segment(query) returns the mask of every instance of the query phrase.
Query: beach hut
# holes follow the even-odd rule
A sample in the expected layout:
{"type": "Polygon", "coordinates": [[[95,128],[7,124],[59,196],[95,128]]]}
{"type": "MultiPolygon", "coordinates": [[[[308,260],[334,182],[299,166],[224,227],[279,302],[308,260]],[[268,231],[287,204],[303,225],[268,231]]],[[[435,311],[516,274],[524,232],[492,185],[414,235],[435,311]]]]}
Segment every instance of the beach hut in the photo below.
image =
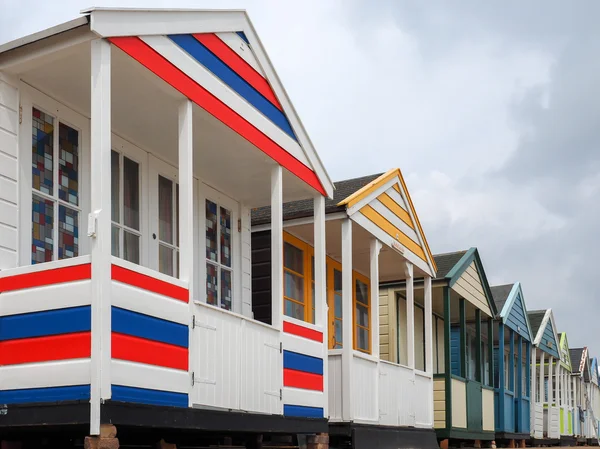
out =
{"type": "Polygon", "coordinates": [[[574,416],[572,372],[572,366],[569,349],[567,334],[563,332],[558,334],[560,349],[559,382],[560,387],[559,391],[560,419],[560,433],[561,445],[576,445],[576,440],[573,427],[574,416]]]}
{"type": "Polygon", "coordinates": [[[515,442],[523,445],[530,437],[530,399],[531,395],[530,374],[531,349],[533,337],[531,332],[521,284],[517,283],[490,287],[498,313],[495,323],[494,334],[494,376],[495,398],[495,429],[497,442],[508,441],[510,446],[514,446],[515,442]]]}
{"type": "MultiPolygon", "coordinates": [[[[268,325],[254,319],[252,310],[250,210],[267,205],[280,212],[284,201],[305,199],[316,204],[316,237],[324,247],[324,200],[334,194],[332,185],[245,11],[91,8],[73,20],[0,46],[0,405],[0,431],[10,432],[12,439],[35,438],[80,444],[87,435],[86,447],[116,447],[115,425],[122,443],[152,445],[169,435],[173,443],[186,438],[201,446],[238,443],[253,446],[275,434],[294,435],[327,432],[327,397],[322,388],[326,354],[325,277],[316,277],[315,324],[288,320],[284,309],[282,215],[274,212],[270,223],[277,240],[271,249],[273,278],[271,319],[268,325]],[[298,383],[311,382],[310,394],[290,386],[290,375],[298,383]]],[[[319,248],[314,255],[322,269],[326,255],[319,248]]]]}
{"type": "MultiPolygon", "coordinates": [[[[386,173],[336,182],[333,200],[327,200],[323,208],[315,211],[312,201],[297,201],[283,204],[284,231],[282,236],[273,235],[271,227],[272,208],[257,209],[252,212],[252,262],[253,310],[255,318],[269,323],[271,306],[271,247],[275,244],[283,243],[284,316],[290,324],[312,328],[314,316],[313,298],[317,291],[311,285],[318,276],[326,277],[326,296],[329,307],[326,328],[315,337],[326,342],[328,350],[324,384],[314,384],[286,373],[295,368],[284,359],[284,384],[309,399],[313,389],[324,390],[328,397],[329,432],[332,446],[362,448],[437,448],[433,422],[433,369],[431,280],[437,269],[400,170],[394,169],[386,173]],[[386,362],[388,335],[380,332],[388,323],[387,318],[377,313],[389,306],[380,297],[380,283],[401,280],[405,285],[403,306],[409,318],[405,322],[406,352],[401,364],[386,362]],[[314,217],[324,217],[323,233],[327,236],[326,240],[314,238],[314,217]],[[318,266],[316,254],[321,254],[325,260],[318,266]]],[[[295,356],[291,347],[287,356],[291,362],[295,356]]]]}
{"type": "Polygon", "coordinates": [[[532,371],[531,376],[532,405],[531,410],[531,434],[534,441],[540,440],[540,444],[558,444],[560,437],[560,412],[556,400],[554,379],[556,367],[560,365],[559,341],[553,314],[551,309],[529,311],[528,316],[532,332],[535,336],[531,362],[532,371]]]}
{"type": "Polygon", "coordinates": [[[593,373],[592,366],[592,359],[590,359],[587,347],[570,349],[570,355],[573,365],[573,377],[577,408],[575,422],[576,436],[579,443],[591,444],[598,445],[598,430],[594,403],[598,381],[597,369],[593,373]]]}

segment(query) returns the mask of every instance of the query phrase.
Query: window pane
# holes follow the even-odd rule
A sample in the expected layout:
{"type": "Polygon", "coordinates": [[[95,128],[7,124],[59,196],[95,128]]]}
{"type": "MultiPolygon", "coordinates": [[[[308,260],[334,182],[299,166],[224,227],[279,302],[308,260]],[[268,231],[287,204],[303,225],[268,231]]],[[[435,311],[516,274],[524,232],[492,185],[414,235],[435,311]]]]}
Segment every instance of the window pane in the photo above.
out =
{"type": "Polygon", "coordinates": [[[304,306],[288,300],[285,300],[285,315],[288,316],[299,319],[300,320],[304,320],[304,306]]]}
{"type": "Polygon", "coordinates": [[[334,269],[333,271],[334,287],[333,287],[336,294],[342,295],[342,275],[341,271],[334,269]]]}
{"type": "Polygon", "coordinates": [[[221,269],[221,308],[228,310],[231,310],[232,296],[232,283],[231,278],[232,272],[224,269],[221,269]]]}
{"type": "Polygon", "coordinates": [[[53,233],[54,211],[54,201],[46,200],[34,194],[32,198],[32,264],[44,262],[52,261],[53,257],[53,233]]]}
{"type": "MultiPolygon", "coordinates": [[[[159,176],[158,194],[159,224],[159,240],[173,245],[173,182],[163,176],[159,176]]],[[[171,274],[172,272],[172,263],[171,265],[171,274]]]]}
{"type": "Polygon", "coordinates": [[[213,202],[209,200],[206,200],[206,213],[205,211],[206,219],[206,259],[217,262],[217,205],[213,202]]]}
{"type": "Polygon", "coordinates": [[[342,322],[341,320],[335,320],[334,326],[335,328],[335,348],[342,348],[343,344],[342,322]]]}
{"type": "Polygon", "coordinates": [[[289,298],[294,299],[300,302],[304,303],[304,279],[296,275],[286,271],[284,274],[284,284],[285,286],[284,295],[289,298]]]}
{"type": "Polygon", "coordinates": [[[124,220],[124,224],[129,227],[136,230],[140,230],[139,215],[140,207],[139,188],[139,164],[125,157],[123,159],[123,169],[124,173],[123,178],[123,186],[124,220]]]}
{"type": "Polygon", "coordinates": [[[368,330],[360,328],[357,328],[357,348],[366,351],[370,350],[369,349],[369,334],[368,330]]]}
{"type": "Polygon", "coordinates": [[[50,195],[53,195],[53,140],[54,122],[51,116],[33,108],[32,113],[32,187],[37,190],[50,195]]]}
{"type": "Polygon", "coordinates": [[[342,317],[342,295],[336,292],[334,295],[334,316],[337,318],[341,319],[342,317]]]}
{"type": "Polygon", "coordinates": [[[369,327],[369,325],[368,308],[357,303],[356,308],[356,323],[360,325],[360,326],[369,327]]]}
{"type": "Polygon", "coordinates": [[[120,161],[119,155],[116,151],[111,151],[111,219],[115,222],[120,223],[120,161]]]}
{"type": "Polygon", "coordinates": [[[63,123],[59,123],[59,198],[64,201],[75,205],[79,205],[78,186],[78,155],[79,135],[78,131],[63,123]]]}
{"type": "Polygon", "coordinates": [[[111,255],[116,257],[120,257],[119,251],[120,245],[120,234],[118,226],[112,225],[111,230],[111,255]]]}
{"type": "Polygon", "coordinates": [[[133,263],[139,264],[140,256],[140,242],[139,236],[126,231],[124,231],[124,252],[123,257],[124,259],[133,263]]]}
{"type": "Polygon", "coordinates": [[[369,304],[368,292],[368,288],[366,284],[360,280],[356,279],[355,287],[356,289],[356,301],[365,304],[369,304]]]}
{"type": "Polygon", "coordinates": [[[207,266],[207,276],[206,280],[207,290],[207,303],[213,305],[218,305],[218,286],[217,273],[218,269],[215,265],[208,263],[207,266]]]}
{"type": "Polygon", "coordinates": [[[231,268],[231,212],[224,208],[220,206],[220,228],[221,234],[220,238],[221,260],[221,264],[231,268]]]}
{"type": "Polygon", "coordinates": [[[289,269],[294,271],[300,274],[304,274],[304,270],[303,263],[304,252],[300,249],[294,246],[289,243],[285,242],[284,245],[284,266],[289,269]]]}
{"type": "Polygon", "coordinates": [[[58,258],[61,259],[76,257],[78,256],[78,234],[79,228],[78,215],[78,211],[59,205],[59,237],[58,258]]]}
{"type": "Polygon", "coordinates": [[[173,249],[159,244],[159,271],[164,274],[171,276],[173,276],[173,249]]]}

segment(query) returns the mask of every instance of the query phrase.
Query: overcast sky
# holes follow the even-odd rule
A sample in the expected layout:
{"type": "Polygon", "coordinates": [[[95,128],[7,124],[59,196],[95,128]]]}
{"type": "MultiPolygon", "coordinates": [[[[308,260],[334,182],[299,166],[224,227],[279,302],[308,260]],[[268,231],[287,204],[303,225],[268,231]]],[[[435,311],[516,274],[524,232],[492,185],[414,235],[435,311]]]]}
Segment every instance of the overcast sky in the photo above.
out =
{"type": "MultiPolygon", "coordinates": [[[[553,308],[559,331],[567,331],[572,347],[586,345],[600,357],[600,343],[596,334],[600,313],[598,268],[593,264],[600,251],[600,42],[600,1],[470,1],[434,2],[383,0],[373,1],[296,1],[245,1],[128,0],[108,2],[97,0],[95,6],[246,8],[330,175],[335,181],[401,167],[433,252],[446,252],[478,246],[491,285],[521,281],[529,309],[553,308]]],[[[94,5],[88,0],[35,1],[31,0],[0,0],[0,42],[5,42],[76,17],[80,9],[94,5]]]]}

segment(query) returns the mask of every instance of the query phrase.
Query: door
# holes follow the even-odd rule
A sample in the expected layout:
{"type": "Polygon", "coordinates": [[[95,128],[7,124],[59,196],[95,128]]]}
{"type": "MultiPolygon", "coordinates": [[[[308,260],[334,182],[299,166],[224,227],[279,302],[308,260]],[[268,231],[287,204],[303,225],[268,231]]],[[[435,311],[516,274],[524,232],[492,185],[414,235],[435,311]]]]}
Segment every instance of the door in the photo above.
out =
{"type": "Polygon", "coordinates": [[[467,380],[466,383],[467,409],[467,426],[469,430],[481,431],[483,426],[482,415],[482,388],[480,383],[475,381],[467,380]]]}

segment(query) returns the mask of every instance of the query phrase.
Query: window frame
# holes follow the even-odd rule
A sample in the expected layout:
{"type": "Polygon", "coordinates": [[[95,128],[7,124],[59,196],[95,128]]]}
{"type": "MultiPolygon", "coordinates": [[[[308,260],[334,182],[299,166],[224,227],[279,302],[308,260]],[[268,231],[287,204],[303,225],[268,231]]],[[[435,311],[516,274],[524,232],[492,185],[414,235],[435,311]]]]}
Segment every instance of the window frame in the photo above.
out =
{"type": "Polygon", "coordinates": [[[364,275],[353,269],[352,283],[353,281],[353,300],[352,304],[353,328],[353,349],[362,353],[371,354],[372,350],[371,323],[372,314],[370,293],[371,293],[370,279],[364,275]],[[368,327],[362,326],[357,323],[356,309],[357,303],[357,293],[356,282],[357,280],[362,282],[367,285],[367,297],[369,302],[367,304],[363,303],[358,303],[367,308],[367,319],[368,327]],[[358,348],[358,327],[367,330],[368,338],[368,350],[358,348]]]}
{"type": "Polygon", "coordinates": [[[336,318],[335,313],[335,299],[334,276],[334,271],[336,270],[342,273],[342,267],[341,263],[329,257],[326,258],[327,279],[326,283],[327,289],[328,317],[328,326],[330,338],[328,344],[328,349],[332,350],[337,349],[343,349],[344,342],[342,340],[340,348],[336,348],[335,329],[335,321],[341,321],[343,330],[343,312],[342,314],[342,318],[336,318]]]}
{"type": "MultiPolygon", "coordinates": [[[[284,263],[282,267],[282,271],[284,279],[283,302],[283,315],[289,317],[285,312],[286,301],[290,301],[297,304],[301,303],[298,300],[285,296],[285,274],[286,270],[297,276],[302,276],[303,280],[303,302],[301,305],[304,307],[304,318],[302,321],[309,323],[314,323],[314,317],[312,305],[312,286],[314,282],[312,278],[312,257],[314,257],[314,249],[311,245],[288,232],[283,231],[283,252],[284,250],[283,259],[284,263]],[[303,268],[304,274],[299,273],[285,267],[285,242],[303,251],[303,268]]],[[[298,319],[299,318],[291,317],[290,318],[298,319]]]]}

